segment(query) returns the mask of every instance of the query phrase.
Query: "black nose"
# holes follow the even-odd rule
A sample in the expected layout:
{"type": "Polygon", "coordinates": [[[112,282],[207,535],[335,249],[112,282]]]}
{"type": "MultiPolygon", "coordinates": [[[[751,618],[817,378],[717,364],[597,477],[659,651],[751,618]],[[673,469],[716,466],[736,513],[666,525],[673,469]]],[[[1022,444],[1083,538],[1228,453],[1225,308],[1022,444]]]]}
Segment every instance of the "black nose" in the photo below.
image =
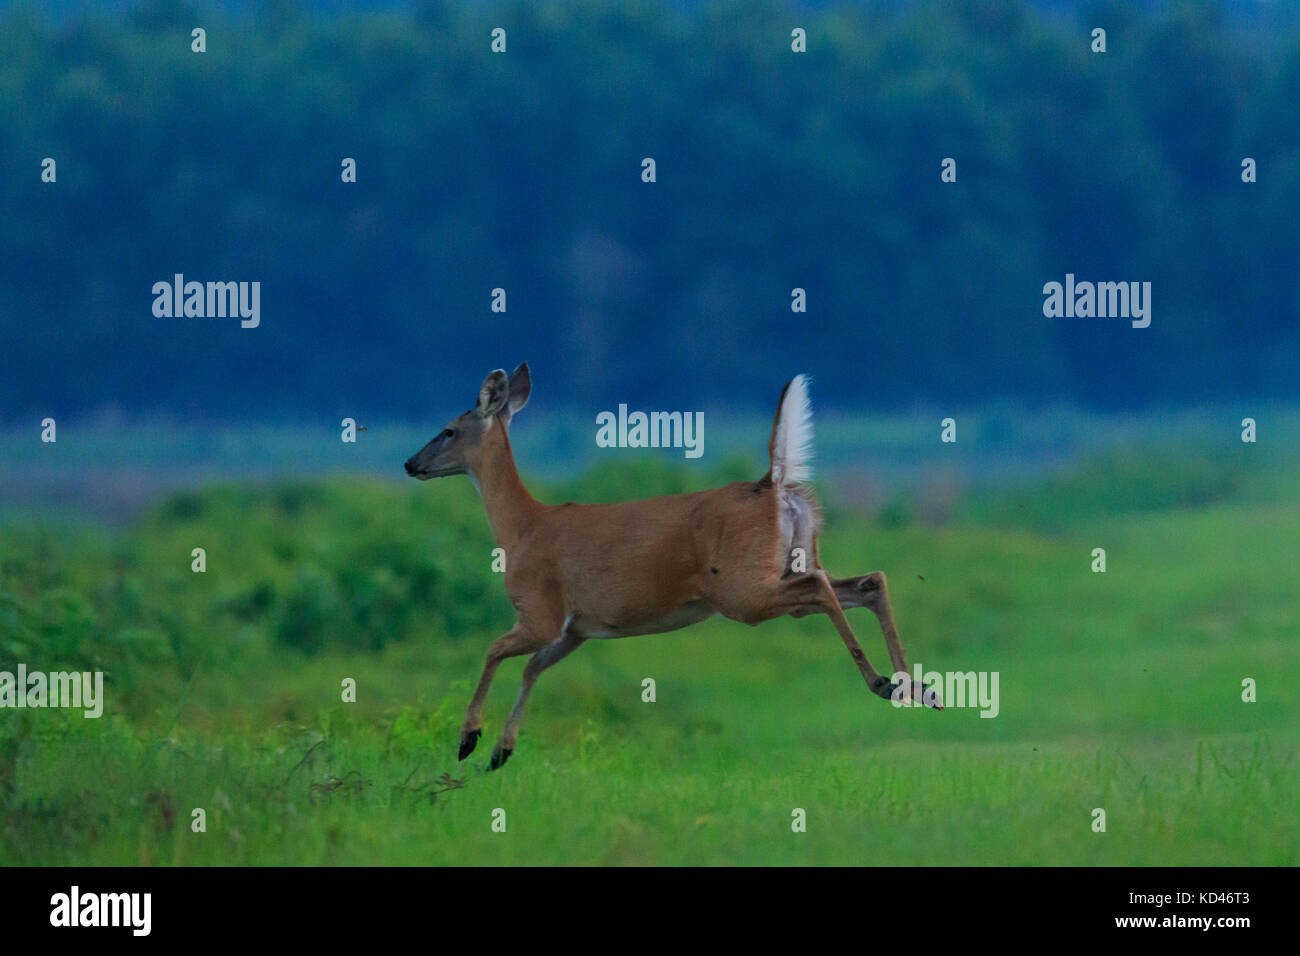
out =
{"type": "Polygon", "coordinates": [[[413,464],[413,459],[408,459],[404,465],[406,472],[409,476],[414,476],[416,472],[415,466],[413,464]]]}

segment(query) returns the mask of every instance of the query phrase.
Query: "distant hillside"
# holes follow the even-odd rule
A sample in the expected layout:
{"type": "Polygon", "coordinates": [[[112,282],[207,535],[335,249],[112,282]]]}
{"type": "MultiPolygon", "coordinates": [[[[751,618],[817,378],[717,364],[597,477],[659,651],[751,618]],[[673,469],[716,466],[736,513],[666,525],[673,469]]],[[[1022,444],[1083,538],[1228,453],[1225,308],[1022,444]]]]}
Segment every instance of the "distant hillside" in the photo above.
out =
{"type": "Polygon", "coordinates": [[[0,424],[107,409],[210,420],[341,415],[360,408],[417,421],[452,394],[467,404],[485,371],[529,359],[571,409],[737,407],[768,414],[774,390],[800,370],[814,375],[818,407],[892,409],[1008,400],[1119,409],[1257,397],[1294,397],[1300,389],[1300,318],[1293,302],[1300,201],[1300,26],[1296,4],[1109,4],[973,2],[792,7],[772,2],[541,4],[537,3],[267,4],[10,5],[0,15],[0,424]],[[258,283],[258,327],[242,329],[239,317],[158,314],[157,285],[181,281],[258,283]],[[1134,328],[1128,316],[1045,315],[1045,285],[1148,284],[1150,327],[1134,328]],[[507,25],[508,51],[491,52],[490,30],[507,25]],[[1104,22],[1108,51],[1094,54],[1089,30],[1104,22]],[[790,49],[795,20],[807,34],[807,53],[790,49]],[[42,182],[43,159],[57,161],[57,181],[42,182]],[[191,52],[194,27],[206,29],[204,53],[191,52]],[[955,160],[956,182],[940,181],[943,159],[955,160]],[[356,160],[356,182],[341,181],[344,158],[356,160]],[[655,160],[655,182],[642,182],[644,159],[655,160]],[[1247,156],[1258,181],[1241,181],[1247,156]]]}

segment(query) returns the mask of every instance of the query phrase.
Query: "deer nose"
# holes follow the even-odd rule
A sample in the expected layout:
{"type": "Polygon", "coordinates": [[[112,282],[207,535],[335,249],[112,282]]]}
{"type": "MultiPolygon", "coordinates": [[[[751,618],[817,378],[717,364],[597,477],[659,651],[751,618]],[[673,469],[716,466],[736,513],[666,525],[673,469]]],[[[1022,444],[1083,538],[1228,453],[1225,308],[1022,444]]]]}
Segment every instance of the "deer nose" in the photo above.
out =
{"type": "Polygon", "coordinates": [[[406,472],[409,476],[414,476],[416,472],[416,469],[413,463],[413,459],[408,459],[404,465],[406,472]]]}

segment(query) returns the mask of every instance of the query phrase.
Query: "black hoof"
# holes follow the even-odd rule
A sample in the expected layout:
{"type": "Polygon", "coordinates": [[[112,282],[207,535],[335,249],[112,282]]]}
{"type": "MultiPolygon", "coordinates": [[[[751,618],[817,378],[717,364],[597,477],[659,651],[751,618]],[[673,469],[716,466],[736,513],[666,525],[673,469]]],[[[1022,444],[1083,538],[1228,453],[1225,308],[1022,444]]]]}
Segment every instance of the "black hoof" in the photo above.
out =
{"type": "Polygon", "coordinates": [[[473,752],[482,733],[481,728],[467,733],[462,733],[460,742],[458,759],[462,761],[473,752]]]}
{"type": "Polygon", "coordinates": [[[898,690],[899,685],[891,683],[884,677],[882,676],[877,678],[871,687],[872,691],[883,699],[892,700],[894,692],[898,690]]]}
{"type": "Polygon", "coordinates": [[[503,766],[512,754],[512,749],[503,749],[499,747],[494,750],[489,766],[489,771],[496,770],[503,766]]]}

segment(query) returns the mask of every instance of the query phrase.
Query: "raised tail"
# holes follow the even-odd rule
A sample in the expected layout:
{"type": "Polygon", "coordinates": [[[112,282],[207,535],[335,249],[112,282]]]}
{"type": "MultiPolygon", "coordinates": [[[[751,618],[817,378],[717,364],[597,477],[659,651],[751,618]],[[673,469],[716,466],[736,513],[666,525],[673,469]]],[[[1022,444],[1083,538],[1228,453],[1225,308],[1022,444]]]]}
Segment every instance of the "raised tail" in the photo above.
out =
{"type": "Polygon", "coordinates": [[[790,381],[783,390],[776,414],[769,446],[772,482],[777,487],[793,485],[806,481],[812,476],[810,462],[813,452],[813,429],[808,387],[811,379],[801,373],[790,381]]]}

